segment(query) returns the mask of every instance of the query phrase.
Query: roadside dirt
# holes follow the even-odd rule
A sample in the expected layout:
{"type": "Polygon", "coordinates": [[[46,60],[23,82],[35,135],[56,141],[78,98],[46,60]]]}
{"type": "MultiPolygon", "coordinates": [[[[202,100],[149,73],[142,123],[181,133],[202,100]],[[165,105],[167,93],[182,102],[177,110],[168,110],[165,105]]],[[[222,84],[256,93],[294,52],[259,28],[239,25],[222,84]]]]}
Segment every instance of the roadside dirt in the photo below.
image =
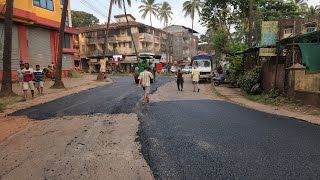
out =
{"type": "Polygon", "coordinates": [[[12,136],[0,144],[0,179],[36,179],[153,179],[152,172],[140,153],[140,145],[136,142],[138,127],[138,118],[136,114],[100,115],[100,114],[95,115],[57,118],[44,121],[36,121],[23,130],[12,136]]]}
{"type": "Polygon", "coordinates": [[[10,116],[12,117],[0,117],[0,143],[6,139],[7,138],[23,129],[29,125],[32,124],[32,121],[25,117],[14,117],[10,116]]]}

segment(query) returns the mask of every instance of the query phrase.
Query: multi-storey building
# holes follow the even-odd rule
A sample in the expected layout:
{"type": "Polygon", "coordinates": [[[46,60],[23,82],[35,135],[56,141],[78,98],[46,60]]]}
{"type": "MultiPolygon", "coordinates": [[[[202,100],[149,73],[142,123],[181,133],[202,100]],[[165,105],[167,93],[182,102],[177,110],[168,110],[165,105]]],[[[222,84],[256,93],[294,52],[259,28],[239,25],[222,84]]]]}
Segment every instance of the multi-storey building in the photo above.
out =
{"type": "MultiPolygon", "coordinates": [[[[63,0],[15,0],[14,3],[13,33],[12,62],[12,68],[13,76],[15,76],[15,71],[19,68],[19,64],[22,63],[29,62],[32,67],[38,64],[43,68],[46,67],[53,62],[55,63],[57,59],[59,26],[60,27],[63,0]]],[[[74,63],[74,55],[78,50],[74,48],[74,41],[73,36],[77,34],[77,30],[72,28],[71,13],[69,6],[66,22],[63,56],[63,71],[65,77],[73,69],[74,63]]],[[[4,33],[4,25],[2,20],[0,23],[0,80],[2,76],[3,62],[2,57],[3,53],[4,33]]],[[[0,0],[0,9],[4,10],[5,2],[0,0]]],[[[4,16],[0,16],[1,19],[3,20],[4,16]]]]}
{"type": "Polygon", "coordinates": [[[316,16],[314,17],[299,17],[287,19],[283,19],[279,20],[280,30],[280,39],[289,38],[287,37],[292,37],[296,36],[300,34],[307,33],[320,30],[320,16],[316,16]]]}
{"type": "Polygon", "coordinates": [[[137,53],[149,53],[158,56],[166,56],[167,48],[167,34],[165,31],[140,23],[135,21],[135,19],[132,15],[128,14],[128,18],[131,30],[131,33],[128,29],[128,26],[124,15],[119,15],[115,16],[115,22],[110,24],[107,42],[107,50],[105,56],[103,55],[106,25],[102,25],[80,28],[79,41],[81,62],[82,70],[91,72],[98,71],[99,63],[100,59],[108,58],[109,62],[107,68],[109,71],[113,65],[118,71],[130,71],[135,63],[137,63],[136,59],[134,46],[133,42],[136,44],[137,53]],[[133,41],[132,40],[130,32],[133,36],[133,41]]]}
{"type": "Polygon", "coordinates": [[[190,60],[193,56],[197,55],[198,47],[198,41],[199,41],[198,37],[193,34],[195,34],[199,33],[197,32],[184,26],[177,25],[173,25],[164,29],[165,31],[170,33],[172,36],[171,42],[172,42],[172,57],[174,61],[182,61],[190,60]]]}

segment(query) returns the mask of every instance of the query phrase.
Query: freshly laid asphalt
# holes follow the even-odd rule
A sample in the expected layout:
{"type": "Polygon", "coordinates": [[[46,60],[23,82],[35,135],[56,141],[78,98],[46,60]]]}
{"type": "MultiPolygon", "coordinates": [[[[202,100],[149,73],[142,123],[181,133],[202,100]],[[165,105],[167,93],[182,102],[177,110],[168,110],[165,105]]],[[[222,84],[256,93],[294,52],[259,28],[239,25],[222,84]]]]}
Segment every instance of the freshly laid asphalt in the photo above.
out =
{"type": "MultiPolygon", "coordinates": [[[[32,119],[39,120],[44,120],[56,117],[68,116],[77,115],[87,115],[99,113],[110,114],[127,113],[131,113],[135,110],[137,102],[142,98],[143,94],[142,88],[138,88],[137,84],[134,83],[134,77],[111,77],[114,83],[110,85],[89,90],[79,93],[62,98],[51,102],[39,105],[23,110],[18,111],[12,114],[16,116],[24,115],[32,119]]],[[[160,86],[172,80],[172,78],[168,77],[158,77],[156,81],[151,88],[151,92],[154,92],[160,86]]]]}
{"type": "MultiPolygon", "coordinates": [[[[137,108],[136,103],[141,99],[142,91],[138,89],[131,78],[114,77],[115,84],[86,91],[14,113],[13,115],[25,115],[33,119],[42,120],[54,117],[102,113],[108,114],[127,113],[138,113],[141,121],[139,135],[142,146],[142,152],[154,173],[156,179],[320,179],[320,126],[289,118],[264,113],[226,102],[209,100],[155,102],[141,108],[137,108]]],[[[172,78],[159,78],[152,88],[153,92],[160,86],[172,80],[172,78]]]]}

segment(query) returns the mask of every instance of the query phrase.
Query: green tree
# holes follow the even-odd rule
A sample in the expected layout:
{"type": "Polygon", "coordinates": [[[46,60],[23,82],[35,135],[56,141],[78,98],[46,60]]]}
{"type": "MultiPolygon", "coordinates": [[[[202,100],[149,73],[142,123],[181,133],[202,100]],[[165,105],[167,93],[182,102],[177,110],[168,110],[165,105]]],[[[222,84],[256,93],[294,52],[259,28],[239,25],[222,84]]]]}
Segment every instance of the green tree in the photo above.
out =
{"type": "Polygon", "coordinates": [[[169,20],[173,18],[172,17],[173,14],[171,6],[168,2],[164,1],[161,5],[161,6],[158,11],[158,18],[160,21],[161,23],[163,20],[164,26],[165,27],[169,26],[168,25],[169,20]]]}
{"type": "Polygon", "coordinates": [[[73,11],[73,10],[71,11],[72,17],[72,23],[74,28],[87,27],[99,24],[99,19],[92,14],[87,13],[82,11],[73,11]]]}
{"type": "Polygon", "coordinates": [[[62,13],[61,17],[61,21],[59,35],[58,53],[57,57],[56,72],[56,76],[55,81],[51,88],[60,89],[65,88],[64,84],[62,80],[62,58],[63,48],[64,36],[66,21],[67,12],[68,8],[69,0],[64,0],[62,13]]]}
{"type": "Polygon", "coordinates": [[[141,13],[142,13],[142,17],[144,20],[149,12],[150,24],[152,27],[152,15],[156,17],[157,18],[158,16],[159,4],[156,4],[156,0],[142,0],[142,5],[139,6],[140,11],[138,12],[141,13]]]}
{"type": "Polygon", "coordinates": [[[291,0],[291,2],[298,6],[299,9],[305,12],[308,10],[308,5],[307,1],[309,0],[291,0]]]}
{"type": "Polygon", "coordinates": [[[12,95],[14,94],[12,88],[12,72],[11,74],[12,68],[11,64],[12,58],[12,39],[13,11],[13,6],[14,0],[7,0],[6,3],[6,8],[4,26],[4,38],[3,57],[3,74],[1,90],[1,94],[6,95],[12,95]]]}

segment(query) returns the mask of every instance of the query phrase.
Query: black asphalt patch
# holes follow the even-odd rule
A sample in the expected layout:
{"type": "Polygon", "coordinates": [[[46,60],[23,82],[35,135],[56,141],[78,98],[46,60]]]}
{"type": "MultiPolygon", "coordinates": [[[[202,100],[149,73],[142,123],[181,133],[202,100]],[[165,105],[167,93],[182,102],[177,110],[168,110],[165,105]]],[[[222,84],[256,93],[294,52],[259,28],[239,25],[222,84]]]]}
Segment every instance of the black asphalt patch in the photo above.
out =
{"type": "Polygon", "coordinates": [[[320,179],[320,126],[309,123],[288,118],[269,114],[250,109],[226,102],[218,101],[200,100],[202,101],[178,101],[153,103],[143,108],[140,118],[141,123],[139,133],[143,153],[155,175],[156,179],[320,179]]]}
{"type": "MultiPolygon", "coordinates": [[[[85,91],[55,100],[54,101],[39,105],[23,110],[18,111],[10,115],[18,116],[23,114],[29,118],[37,120],[43,120],[52,118],[57,117],[79,115],[87,115],[99,113],[110,114],[126,113],[130,113],[134,112],[137,103],[143,96],[143,92],[142,88],[139,89],[137,85],[134,81],[133,77],[112,77],[113,84],[85,91]]],[[[160,86],[173,80],[173,78],[169,77],[158,77],[156,82],[151,86],[151,93],[155,92],[160,86]]]]}

